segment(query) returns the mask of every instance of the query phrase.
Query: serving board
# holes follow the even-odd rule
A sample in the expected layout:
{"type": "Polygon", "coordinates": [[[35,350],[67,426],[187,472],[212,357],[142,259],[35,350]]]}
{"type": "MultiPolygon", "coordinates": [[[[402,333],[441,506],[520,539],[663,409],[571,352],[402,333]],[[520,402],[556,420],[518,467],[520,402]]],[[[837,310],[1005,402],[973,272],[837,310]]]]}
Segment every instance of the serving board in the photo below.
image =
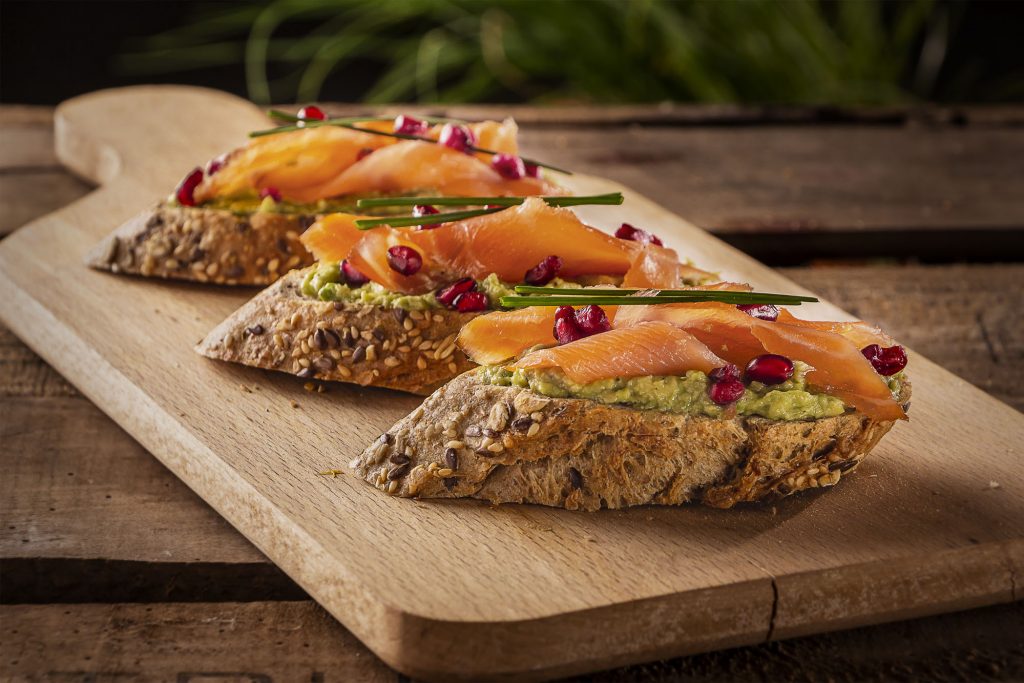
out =
{"type": "MultiPolygon", "coordinates": [[[[692,507],[575,513],[538,507],[395,499],[350,476],[322,477],[317,472],[343,466],[383,430],[418,404],[417,397],[336,384],[325,394],[308,394],[296,378],[213,362],[194,354],[192,345],[254,292],[118,277],[82,266],[85,253],[117,225],[165,195],[192,166],[242,142],[247,131],[268,125],[260,110],[238,98],[208,90],[177,87],[141,87],[94,93],[62,104],[56,116],[57,151],[65,165],[102,186],[86,198],[23,228],[0,244],[0,319],[233,524],[386,662],[408,675],[426,678],[541,679],[658,658],[1019,599],[1024,571],[1024,477],[1021,473],[1024,416],[912,352],[914,396],[910,422],[898,424],[860,469],[830,492],[806,494],[769,505],[722,511],[692,507]]],[[[624,206],[580,209],[587,220],[606,229],[626,220],[653,229],[670,245],[702,266],[771,291],[801,292],[799,287],[637,194],[600,178],[573,176],[567,182],[576,193],[625,192],[624,206]]],[[[806,317],[849,317],[824,302],[800,310],[806,317]]]]}

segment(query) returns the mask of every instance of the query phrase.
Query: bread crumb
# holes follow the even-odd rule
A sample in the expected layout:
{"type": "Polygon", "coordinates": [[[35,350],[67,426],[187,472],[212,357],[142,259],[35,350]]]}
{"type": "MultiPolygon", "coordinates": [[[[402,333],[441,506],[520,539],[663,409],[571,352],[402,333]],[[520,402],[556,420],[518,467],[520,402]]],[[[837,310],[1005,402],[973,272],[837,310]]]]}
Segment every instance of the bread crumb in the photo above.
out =
{"type": "Polygon", "coordinates": [[[239,387],[244,391],[247,393],[252,393],[252,389],[251,389],[247,386],[243,384],[240,384],[239,387]]]}
{"type": "Polygon", "coordinates": [[[298,402],[294,400],[290,400],[290,404],[293,409],[297,409],[300,407],[298,402]]]}
{"type": "Polygon", "coordinates": [[[999,482],[992,480],[990,480],[988,484],[988,488],[991,489],[997,489],[1001,488],[1001,486],[999,482]]]}

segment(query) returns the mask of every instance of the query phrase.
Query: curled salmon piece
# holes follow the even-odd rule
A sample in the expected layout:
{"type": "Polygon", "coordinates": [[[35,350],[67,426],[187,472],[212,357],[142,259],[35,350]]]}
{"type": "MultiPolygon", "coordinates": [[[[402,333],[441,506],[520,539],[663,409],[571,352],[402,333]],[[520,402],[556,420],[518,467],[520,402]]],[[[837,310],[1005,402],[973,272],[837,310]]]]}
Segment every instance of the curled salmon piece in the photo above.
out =
{"type": "Polygon", "coordinates": [[[470,359],[481,365],[494,365],[516,357],[527,349],[540,344],[553,344],[555,340],[553,335],[554,317],[555,309],[550,307],[531,307],[513,311],[491,313],[474,318],[463,326],[457,338],[457,343],[470,359]]]}
{"type": "Polygon", "coordinates": [[[707,373],[726,363],[691,334],[669,323],[663,322],[644,322],[632,327],[614,329],[559,346],[535,351],[518,360],[512,367],[518,369],[559,369],[572,381],[583,384],[614,377],[625,378],[653,375],[682,375],[691,370],[697,370],[707,373]]]}
{"type": "Polygon", "coordinates": [[[845,321],[841,322],[829,321],[809,321],[796,318],[790,311],[780,308],[778,322],[830,332],[840,335],[848,339],[861,349],[872,344],[877,344],[884,347],[890,347],[897,344],[895,339],[877,327],[861,321],[845,321]]]}
{"type": "MultiPolygon", "coordinates": [[[[193,195],[199,203],[215,198],[251,195],[268,188],[275,188],[286,200],[312,202],[345,194],[379,192],[383,193],[430,189],[444,193],[445,185],[454,194],[519,195],[560,193],[558,187],[540,179],[526,178],[515,181],[505,180],[490,168],[491,155],[481,153],[465,154],[437,144],[405,140],[334,126],[320,126],[253,138],[246,146],[228,153],[219,171],[207,175],[193,195]],[[386,148],[399,147],[399,152],[390,152],[371,164],[366,164],[386,148]],[[451,179],[444,178],[443,173],[452,173],[451,179]],[[347,173],[361,167],[361,172],[347,173]]],[[[474,133],[479,147],[509,154],[518,154],[516,123],[510,119],[503,122],[486,121],[467,125],[474,133]]],[[[356,124],[363,128],[387,132],[393,129],[392,121],[368,121],[356,124]]],[[[442,126],[433,126],[423,136],[435,141],[438,137],[442,126]]]]}
{"type": "Polygon", "coordinates": [[[742,368],[753,358],[764,353],[774,353],[805,362],[814,368],[806,375],[811,386],[836,397],[870,417],[882,420],[906,419],[904,410],[891,395],[888,385],[874,369],[855,343],[843,335],[806,325],[765,321],[752,317],[730,305],[708,303],[704,304],[666,304],[654,306],[622,306],[613,323],[615,327],[627,327],[651,321],[664,321],[686,330],[710,348],[713,353],[742,368]]]}
{"type": "Polygon", "coordinates": [[[361,232],[363,236],[353,243],[352,227],[358,217],[334,213],[313,225],[302,239],[303,243],[319,261],[347,258],[371,280],[391,290],[406,293],[423,293],[442,284],[463,277],[482,279],[493,273],[505,282],[522,282],[527,271],[549,256],[559,256],[562,265],[557,275],[568,278],[592,275],[623,277],[628,281],[643,280],[645,287],[672,288],[680,285],[679,274],[689,272],[670,265],[673,258],[679,267],[677,254],[672,250],[658,247],[659,268],[634,277],[636,263],[648,261],[636,256],[651,247],[614,237],[583,223],[571,209],[550,206],[540,198],[530,197],[521,204],[495,213],[443,224],[431,229],[380,227],[361,232]],[[396,245],[410,246],[420,254],[424,263],[420,271],[410,276],[400,275],[388,266],[387,250],[396,245]],[[331,243],[332,230],[337,230],[337,243],[331,243]]]}
{"type": "Polygon", "coordinates": [[[355,226],[355,221],[367,217],[356,215],[340,213],[335,213],[324,216],[304,231],[299,240],[319,261],[330,262],[338,262],[346,258],[355,246],[367,234],[355,226]]]}

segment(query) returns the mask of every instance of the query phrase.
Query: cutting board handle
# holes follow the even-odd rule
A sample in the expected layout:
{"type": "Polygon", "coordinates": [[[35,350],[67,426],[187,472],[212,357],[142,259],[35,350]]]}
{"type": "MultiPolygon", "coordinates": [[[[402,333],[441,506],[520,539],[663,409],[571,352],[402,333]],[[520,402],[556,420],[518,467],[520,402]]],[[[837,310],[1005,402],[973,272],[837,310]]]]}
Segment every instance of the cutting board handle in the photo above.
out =
{"type": "Polygon", "coordinates": [[[55,113],[55,146],[58,159],[73,172],[92,182],[103,185],[124,179],[150,186],[171,188],[188,170],[223,152],[226,139],[236,146],[245,144],[248,131],[268,127],[268,120],[258,107],[239,97],[216,90],[188,86],[162,85],[101,90],[68,100],[58,106],[55,113]]]}

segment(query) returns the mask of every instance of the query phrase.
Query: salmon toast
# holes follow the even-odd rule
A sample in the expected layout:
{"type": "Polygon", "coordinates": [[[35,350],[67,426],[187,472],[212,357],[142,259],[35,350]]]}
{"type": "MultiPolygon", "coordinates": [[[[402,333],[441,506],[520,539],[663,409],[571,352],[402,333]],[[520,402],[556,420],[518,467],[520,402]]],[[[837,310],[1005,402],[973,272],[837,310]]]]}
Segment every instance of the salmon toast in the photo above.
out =
{"type": "Polygon", "coordinates": [[[359,198],[396,195],[463,196],[522,196],[563,194],[562,190],[538,165],[519,156],[515,121],[467,123],[436,120],[432,123],[407,116],[391,119],[327,119],[317,107],[306,107],[285,127],[255,133],[249,143],[191,170],[166,200],[129,220],[89,253],[87,263],[93,267],[119,273],[231,285],[267,285],[292,269],[310,266],[314,260],[299,236],[323,214],[354,210],[359,198]]]}
{"type": "MultiPolygon", "coordinates": [[[[543,305],[482,315],[463,326],[456,343],[479,368],[464,373],[428,397],[421,407],[401,420],[349,464],[352,471],[389,495],[423,498],[472,497],[496,503],[532,503],[586,511],[651,504],[670,505],[694,502],[720,508],[784,497],[806,489],[831,487],[852,473],[896,421],[905,420],[910,398],[906,350],[885,333],[863,322],[807,321],[770,302],[787,297],[746,291],[741,286],[706,286],[677,290],[614,292],[603,286],[568,295],[577,305],[543,305]]],[[[567,296],[553,290],[548,300],[567,296]]]]}
{"type": "MultiPolygon", "coordinates": [[[[715,275],[681,262],[676,252],[657,243],[610,235],[582,222],[571,209],[558,206],[559,198],[522,197],[509,207],[469,211],[470,217],[458,220],[428,212],[433,208],[419,205],[411,218],[374,218],[359,214],[335,213],[322,217],[301,236],[301,242],[317,260],[313,266],[291,272],[222,322],[196,349],[211,358],[295,374],[306,379],[342,381],[426,394],[475,365],[454,342],[463,325],[488,312],[502,309],[502,300],[520,286],[578,289],[640,280],[645,286],[669,288],[713,281],[715,275]],[[411,219],[423,224],[395,228],[383,221],[407,224],[411,219]]],[[[534,309],[505,313],[522,318],[535,336],[551,337],[551,319],[525,320],[534,309]]],[[[525,335],[507,330],[504,335],[517,345],[525,335]]]]}

